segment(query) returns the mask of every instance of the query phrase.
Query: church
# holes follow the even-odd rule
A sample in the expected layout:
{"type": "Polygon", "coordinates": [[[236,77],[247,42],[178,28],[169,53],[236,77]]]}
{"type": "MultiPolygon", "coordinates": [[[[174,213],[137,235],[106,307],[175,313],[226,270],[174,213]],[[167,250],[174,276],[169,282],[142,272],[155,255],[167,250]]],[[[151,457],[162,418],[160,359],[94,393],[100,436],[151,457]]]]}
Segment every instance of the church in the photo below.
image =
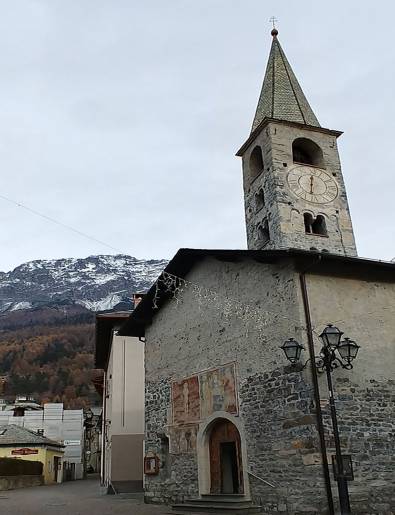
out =
{"type": "Polygon", "coordinates": [[[340,513],[336,473],[336,440],[331,420],[333,397],[320,367],[323,329],[335,326],[346,336],[340,346],[351,342],[358,353],[336,361],[331,372],[341,452],[348,465],[346,485],[352,514],[391,514],[395,508],[393,437],[394,432],[395,298],[395,263],[358,258],[337,144],[341,131],[321,127],[279,43],[277,30],[273,28],[271,49],[251,133],[237,154],[242,160],[245,210],[248,250],[180,249],[117,334],[137,337],[145,343],[145,430],[144,485],[146,502],[171,504],[175,512],[185,513],[189,511],[228,513],[325,514],[340,513]],[[283,352],[291,342],[298,344],[289,362],[283,352]]]}

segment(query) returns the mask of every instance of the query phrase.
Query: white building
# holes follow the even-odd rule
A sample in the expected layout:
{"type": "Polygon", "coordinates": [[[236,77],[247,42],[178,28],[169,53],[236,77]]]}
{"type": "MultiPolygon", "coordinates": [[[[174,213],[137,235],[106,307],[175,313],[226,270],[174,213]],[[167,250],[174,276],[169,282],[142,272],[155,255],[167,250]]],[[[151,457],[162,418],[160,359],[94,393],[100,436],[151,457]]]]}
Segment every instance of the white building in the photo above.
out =
{"type": "Polygon", "coordinates": [[[141,491],[143,484],[143,446],[144,424],[144,343],[137,338],[117,336],[117,330],[129,316],[129,312],[98,314],[96,320],[96,346],[95,361],[96,367],[104,370],[103,401],[103,416],[101,477],[102,483],[109,491],[118,493],[125,492],[141,491]]]}

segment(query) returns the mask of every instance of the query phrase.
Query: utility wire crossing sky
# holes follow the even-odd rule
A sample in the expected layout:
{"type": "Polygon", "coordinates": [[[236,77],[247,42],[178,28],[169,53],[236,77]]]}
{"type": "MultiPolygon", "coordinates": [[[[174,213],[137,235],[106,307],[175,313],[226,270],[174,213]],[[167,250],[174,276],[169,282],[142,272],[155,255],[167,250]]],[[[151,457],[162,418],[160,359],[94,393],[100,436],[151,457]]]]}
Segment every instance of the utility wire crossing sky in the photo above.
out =
{"type": "Polygon", "coordinates": [[[395,189],[394,156],[395,110],[393,96],[395,57],[392,32],[395,4],[384,0],[379,11],[370,1],[335,1],[328,4],[304,0],[295,3],[284,0],[232,2],[228,0],[170,1],[150,0],[146,2],[87,0],[2,3],[0,21],[0,163],[1,167],[0,238],[1,253],[0,270],[8,270],[27,260],[84,256],[101,253],[106,249],[147,258],[171,258],[180,247],[205,248],[246,248],[241,163],[234,153],[249,135],[271,43],[271,16],[275,15],[282,46],[322,127],[344,131],[339,146],[359,255],[382,259],[394,258],[395,229],[393,193],[395,189]]]}

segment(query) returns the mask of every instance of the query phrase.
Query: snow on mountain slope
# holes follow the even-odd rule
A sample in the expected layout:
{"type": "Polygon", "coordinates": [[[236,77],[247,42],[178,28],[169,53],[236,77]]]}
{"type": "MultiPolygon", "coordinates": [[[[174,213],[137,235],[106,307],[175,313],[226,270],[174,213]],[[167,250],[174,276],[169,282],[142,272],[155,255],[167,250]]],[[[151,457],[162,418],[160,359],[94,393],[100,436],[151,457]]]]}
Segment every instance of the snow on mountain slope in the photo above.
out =
{"type": "Polygon", "coordinates": [[[144,260],[125,255],[98,255],[80,259],[75,258],[52,260],[37,260],[22,264],[10,272],[0,272],[0,312],[29,308],[50,303],[70,302],[82,305],[91,310],[96,311],[111,309],[118,304],[130,298],[132,293],[146,291],[160,274],[167,264],[167,260],[144,260]]]}

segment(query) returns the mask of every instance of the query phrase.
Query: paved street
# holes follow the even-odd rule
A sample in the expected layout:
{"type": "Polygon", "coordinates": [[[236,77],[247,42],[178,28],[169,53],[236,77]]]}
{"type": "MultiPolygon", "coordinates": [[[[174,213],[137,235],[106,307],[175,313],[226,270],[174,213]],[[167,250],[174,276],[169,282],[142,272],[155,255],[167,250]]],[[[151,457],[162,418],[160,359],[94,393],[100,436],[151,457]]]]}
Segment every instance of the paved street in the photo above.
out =
{"type": "Polygon", "coordinates": [[[0,515],[7,515],[127,515],[164,515],[170,512],[170,508],[145,505],[142,499],[131,498],[127,496],[101,495],[98,478],[64,483],[53,486],[45,486],[5,491],[0,491],[0,515]]]}

